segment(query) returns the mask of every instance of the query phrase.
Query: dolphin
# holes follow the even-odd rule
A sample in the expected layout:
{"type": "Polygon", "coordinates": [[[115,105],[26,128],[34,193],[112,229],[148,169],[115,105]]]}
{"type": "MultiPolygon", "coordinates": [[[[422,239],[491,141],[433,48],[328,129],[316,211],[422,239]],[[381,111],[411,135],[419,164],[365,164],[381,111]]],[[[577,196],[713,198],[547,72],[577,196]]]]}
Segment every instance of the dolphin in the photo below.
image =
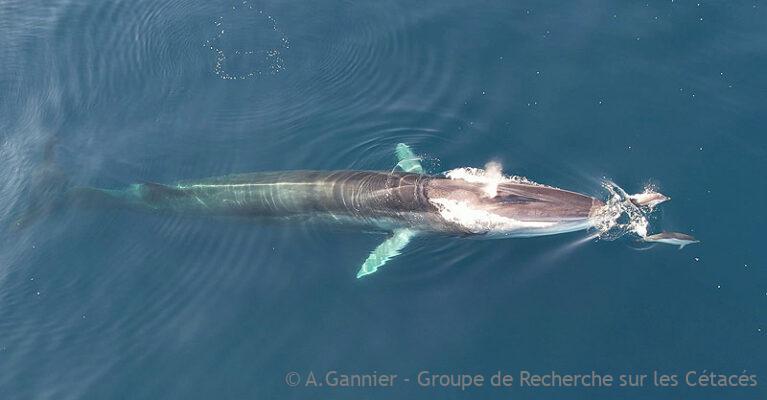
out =
{"type": "Polygon", "coordinates": [[[359,170],[256,172],[165,184],[153,183],[135,183],[121,189],[82,187],[72,190],[73,199],[82,204],[116,205],[155,212],[161,212],[314,222],[351,226],[367,231],[383,231],[390,235],[372,251],[359,269],[358,278],[373,273],[402,251],[414,237],[426,234],[437,234],[481,238],[513,238],[551,235],[588,229],[593,226],[592,216],[605,204],[597,198],[524,180],[500,179],[500,173],[485,179],[466,179],[455,176],[426,174],[417,156],[405,144],[398,144],[395,153],[399,161],[393,171],[363,171],[359,170]]]}
{"type": "Polygon", "coordinates": [[[647,191],[639,194],[634,194],[629,196],[629,200],[635,205],[639,207],[646,207],[651,211],[658,205],[671,199],[670,198],[662,194],[655,192],[647,191]]]}
{"type": "Polygon", "coordinates": [[[663,232],[661,233],[647,236],[642,239],[646,242],[655,242],[674,245],[678,245],[680,250],[686,246],[690,244],[699,243],[700,241],[689,235],[681,233],[673,232],[663,232]]]}

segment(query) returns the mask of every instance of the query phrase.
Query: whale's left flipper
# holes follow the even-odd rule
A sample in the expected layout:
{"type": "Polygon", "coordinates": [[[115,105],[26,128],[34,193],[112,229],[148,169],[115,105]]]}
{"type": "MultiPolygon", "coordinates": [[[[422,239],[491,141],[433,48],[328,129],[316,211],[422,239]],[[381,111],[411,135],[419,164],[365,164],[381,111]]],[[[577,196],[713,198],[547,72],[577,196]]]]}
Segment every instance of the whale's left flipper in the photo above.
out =
{"type": "Polygon", "coordinates": [[[373,250],[363,264],[357,274],[358,279],[366,275],[374,273],[390,259],[400,254],[402,250],[417,233],[409,229],[399,229],[394,231],[392,236],[387,239],[373,250]]]}
{"type": "Polygon", "coordinates": [[[420,161],[421,161],[421,158],[415,155],[411,149],[407,145],[403,143],[397,144],[395,152],[398,159],[397,167],[401,168],[402,170],[406,172],[423,173],[424,171],[420,161]]]}

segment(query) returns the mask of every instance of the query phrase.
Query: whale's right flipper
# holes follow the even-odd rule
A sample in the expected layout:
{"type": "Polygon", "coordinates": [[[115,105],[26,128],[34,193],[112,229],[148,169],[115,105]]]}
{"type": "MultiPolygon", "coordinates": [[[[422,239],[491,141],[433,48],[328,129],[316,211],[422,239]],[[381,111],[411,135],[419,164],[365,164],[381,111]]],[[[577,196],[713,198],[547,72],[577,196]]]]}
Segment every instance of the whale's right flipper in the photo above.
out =
{"type": "Polygon", "coordinates": [[[402,170],[406,172],[423,173],[424,171],[420,161],[421,161],[421,158],[415,155],[411,149],[407,145],[403,143],[397,144],[395,152],[398,159],[397,167],[401,168],[402,170]]]}
{"type": "Polygon", "coordinates": [[[392,236],[387,239],[374,249],[362,265],[357,274],[358,279],[366,275],[374,273],[390,259],[400,254],[402,250],[417,233],[409,229],[399,229],[394,231],[392,236]]]}

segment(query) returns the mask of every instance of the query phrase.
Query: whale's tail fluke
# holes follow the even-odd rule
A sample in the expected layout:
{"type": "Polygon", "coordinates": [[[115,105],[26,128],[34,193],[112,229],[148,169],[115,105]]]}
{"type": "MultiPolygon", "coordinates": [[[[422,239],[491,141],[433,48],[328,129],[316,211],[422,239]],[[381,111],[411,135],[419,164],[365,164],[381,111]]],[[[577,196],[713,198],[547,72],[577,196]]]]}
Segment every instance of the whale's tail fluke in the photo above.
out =
{"type": "Polygon", "coordinates": [[[64,195],[70,186],[69,180],[54,161],[54,151],[57,139],[53,137],[47,141],[43,150],[41,167],[35,169],[29,177],[27,186],[23,189],[24,207],[18,210],[11,216],[10,223],[12,229],[23,229],[49,214],[64,201],[64,195]]]}
{"type": "Polygon", "coordinates": [[[57,142],[55,136],[47,141],[43,150],[40,165],[33,170],[23,190],[23,200],[9,219],[10,229],[22,230],[53,214],[60,209],[75,205],[90,208],[101,208],[119,206],[135,206],[148,197],[157,197],[156,193],[163,193],[168,187],[163,185],[146,183],[130,185],[123,189],[105,189],[89,187],[79,187],[74,185],[69,178],[55,161],[55,149],[57,142]]]}

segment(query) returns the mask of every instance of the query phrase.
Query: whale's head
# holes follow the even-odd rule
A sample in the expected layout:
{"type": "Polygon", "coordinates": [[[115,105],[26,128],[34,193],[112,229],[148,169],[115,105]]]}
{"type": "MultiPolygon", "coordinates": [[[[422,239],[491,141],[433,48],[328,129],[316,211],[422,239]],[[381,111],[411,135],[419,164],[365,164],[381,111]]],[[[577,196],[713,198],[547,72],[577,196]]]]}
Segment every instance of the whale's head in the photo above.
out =
{"type": "Polygon", "coordinates": [[[429,182],[426,192],[430,202],[435,206],[446,221],[459,226],[468,232],[496,237],[524,237],[554,234],[586,229],[591,226],[591,216],[604,204],[599,200],[582,194],[528,182],[509,181],[493,183],[490,188],[486,182],[471,182],[460,179],[437,179],[429,182]]]}

